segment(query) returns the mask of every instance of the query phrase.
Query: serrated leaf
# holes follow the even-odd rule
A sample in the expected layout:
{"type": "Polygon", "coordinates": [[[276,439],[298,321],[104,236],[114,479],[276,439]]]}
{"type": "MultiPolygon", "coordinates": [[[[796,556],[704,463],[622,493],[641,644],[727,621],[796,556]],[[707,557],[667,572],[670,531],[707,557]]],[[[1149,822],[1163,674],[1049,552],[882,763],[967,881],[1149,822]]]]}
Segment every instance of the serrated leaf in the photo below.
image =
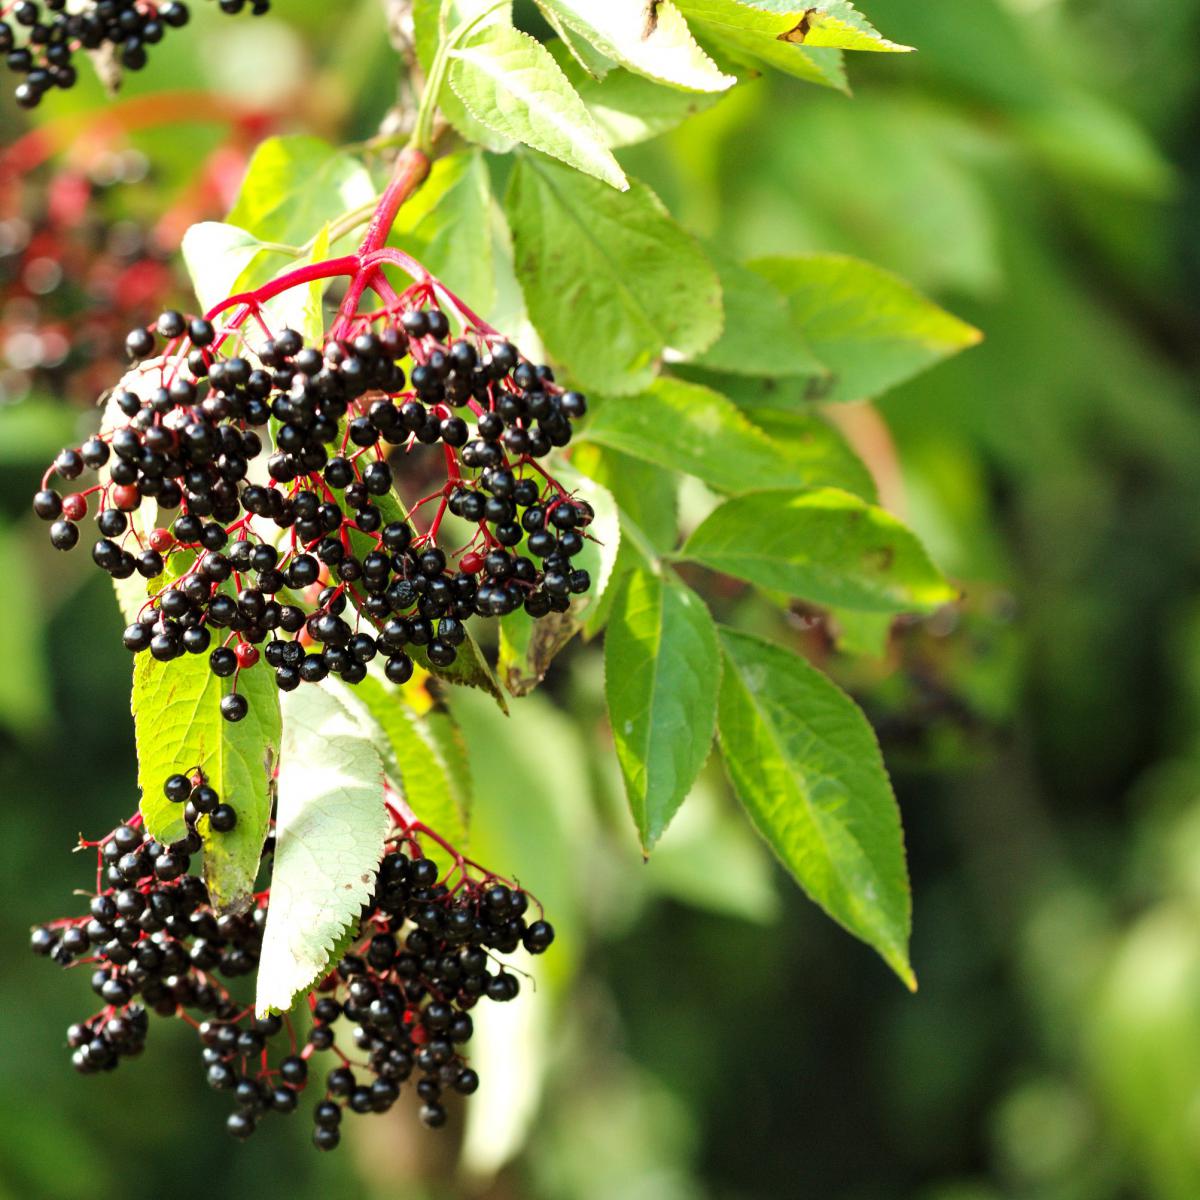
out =
{"type": "Polygon", "coordinates": [[[275,849],[270,898],[258,972],[256,1012],[287,1011],[296,995],[307,990],[331,969],[331,953],[371,897],[391,822],[384,800],[384,770],[378,753],[369,737],[328,689],[307,685],[283,696],[283,740],[279,770],[275,849]]]}
{"type": "Polygon", "coordinates": [[[793,316],[811,349],[831,373],[828,386],[820,392],[820,400],[847,401],[876,396],[981,340],[980,332],[930,301],[897,276],[860,260],[840,255],[770,256],[748,264],[787,297],[793,316]]]}
{"type": "Polygon", "coordinates": [[[493,203],[487,167],[481,152],[474,150],[443,157],[435,163],[428,179],[401,209],[393,229],[394,241],[410,252],[451,289],[469,300],[475,310],[487,314],[495,304],[497,289],[494,257],[491,251],[489,229],[493,214],[493,203]]]}
{"type": "Polygon", "coordinates": [[[241,722],[229,723],[220,715],[220,701],[232,688],[232,681],[220,679],[210,671],[206,655],[186,655],[163,664],[146,652],[135,659],[132,700],[142,815],[149,833],[164,843],[177,840],[186,834],[181,806],[166,799],[162,790],[167,776],[199,767],[225,803],[232,805],[239,819],[232,832],[210,833],[203,818],[198,826],[205,842],[205,877],[214,904],[223,909],[239,909],[248,901],[258,869],[271,809],[271,774],[277,760],[281,728],[279,697],[270,669],[261,665],[239,672],[237,690],[249,703],[249,713],[241,722]]]}
{"type": "Polygon", "coordinates": [[[611,611],[605,638],[605,689],[610,723],[631,811],[645,852],[652,850],[688,793],[709,752],[715,723],[720,657],[715,628],[704,602],[675,578],[636,568],[626,579],[611,611]]]}
{"type": "Polygon", "coordinates": [[[629,184],[590,114],[552,56],[535,38],[515,29],[500,26],[485,29],[453,52],[449,80],[456,95],[476,119],[502,135],[524,143],[622,190],[629,184]]]}
{"type": "Polygon", "coordinates": [[[344,703],[360,705],[377,732],[376,743],[388,774],[414,815],[461,848],[466,848],[472,799],[470,773],[462,769],[462,754],[455,751],[451,733],[445,729],[441,717],[451,718],[436,709],[418,715],[405,701],[400,690],[370,674],[357,685],[342,688],[348,694],[344,703]]]}
{"type": "Polygon", "coordinates": [[[914,48],[893,42],[883,37],[863,15],[856,10],[850,0],[824,0],[820,4],[807,10],[801,23],[787,38],[809,47],[828,47],[854,51],[879,52],[909,52],[914,48]]]}
{"type": "Polygon", "coordinates": [[[734,497],[715,509],[693,533],[680,553],[680,557],[757,585],[815,602],[871,612],[929,611],[956,598],[956,592],[933,565],[915,535],[890,514],[840,489],[822,488],[809,491],[767,490],[734,497]]]}
{"type": "Polygon", "coordinates": [[[910,989],[917,987],[908,956],[911,904],[899,814],[874,733],[858,707],[828,679],[801,658],[780,647],[731,629],[719,630],[725,665],[720,691],[718,734],[727,772],[755,827],[807,894],[843,927],[875,948],[910,989]]]}
{"type": "MultiPolygon", "coordinates": [[[[442,0],[415,0],[413,7],[414,41],[422,71],[428,74],[444,30],[447,35],[465,22],[483,14],[491,5],[491,0],[451,0],[445,5],[442,0]]],[[[439,100],[439,107],[454,129],[468,141],[497,154],[509,153],[515,145],[514,140],[500,135],[474,118],[450,88],[443,88],[439,100]]],[[[481,17],[481,28],[512,25],[511,5],[504,5],[481,17]]]]}
{"type": "Polygon", "coordinates": [[[561,47],[567,56],[579,66],[586,75],[594,79],[603,79],[617,64],[599,51],[567,24],[554,11],[544,8],[540,12],[557,35],[560,42],[547,44],[549,48],[559,62],[563,64],[563,57],[557,53],[556,47],[561,47]]]}
{"type": "Polygon", "coordinates": [[[665,376],[637,396],[605,399],[594,403],[592,416],[579,435],[581,443],[594,442],[656,464],[663,469],[692,474],[719,491],[734,494],[770,486],[811,487],[845,482],[839,463],[833,464],[819,451],[810,455],[804,446],[772,440],[725,397],[704,387],[665,376]]]}
{"type": "Polygon", "coordinates": [[[807,343],[802,330],[792,316],[787,298],[761,275],[712,247],[707,251],[719,275],[722,289],[724,326],[721,336],[713,345],[691,360],[697,365],[733,374],[777,377],[824,377],[829,372],[807,343]]]}
{"type": "Polygon", "coordinates": [[[669,0],[658,0],[651,5],[642,0],[604,0],[603,4],[589,0],[538,0],[539,7],[579,34],[604,55],[632,71],[658,81],[691,91],[722,92],[736,84],[735,77],[723,73],[695,41],[679,8],[669,0]]]}
{"type": "Polygon", "coordinates": [[[809,82],[843,91],[847,89],[841,50],[827,46],[807,46],[793,36],[800,27],[809,8],[788,0],[777,3],[767,0],[680,0],[680,4],[693,27],[731,57],[754,64],[765,64],[809,82]]]}
{"type": "Polygon", "coordinates": [[[616,148],[640,143],[678,126],[688,118],[711,107],[720,99],[723,93],[705,93],[680,91],[624,69],[614,69],[598,78],[568,52],[568,47],[562,42],[550,43],[548,48],[583,101],[609,146],[616,148]]]}
{"type": "Polygon", "coordinates": [[[646,386],[654,376],[656,362],[668,346],[682,353],[698,353],[714,342],[721,330],[720,280],[694,240],[671,219],[653,191],[635,180],[624,195],[542,157],[523,156],[513,171],[505,204],[513,234],[516,273],[524,291],[529,312],[550,354],[567,365],[585,387],[621,394],[646,386]]]}
{"type": "Polygon", "coordinates": [[[267,138],[256,149],[227,222],[266,242],[302,245],[329,219],[372,201],[376,191],[364,164],[316,137],[293,135],[267,138]]]}

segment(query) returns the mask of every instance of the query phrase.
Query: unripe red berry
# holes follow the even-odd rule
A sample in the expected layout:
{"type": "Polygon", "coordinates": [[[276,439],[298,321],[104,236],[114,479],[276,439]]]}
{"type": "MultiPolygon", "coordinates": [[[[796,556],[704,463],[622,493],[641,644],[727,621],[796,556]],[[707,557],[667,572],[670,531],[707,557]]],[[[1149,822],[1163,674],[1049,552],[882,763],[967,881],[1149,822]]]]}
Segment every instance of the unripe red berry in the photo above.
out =
{"type": "Polygon", "coordinates": [[[63,498],[62,507],[63,514],[68,520],[79,521],[86,515],[88,506],[86,496],[77,493],[67,495],[63,498]]]}
{"type": "Polygon", "coordinates": [[[175,544],[175,538],[167,529],[159,527],[151,531],[147,539],[151,548],[160,553],[167,551],[175,544]]]}
{"type": "Polygon", "coordinates": [[[239,667],[244,668],[252,667],[258,662],[260,655],[258,649],[249,642],[240,642],[236,647],[235,652],[239,667]]]}
{"type": "Polygon", "coordinates": [[[463,572],[469,574],[477,574],[483,567],[485,560],[483,556],[475,552],[469,552],[460,560],[460,567],[463,572]]]}
{"type": "Polygon", "coordinates": [[[118,510],[128,512],[136,510],[140,504],[141,499],[139,489],[132,484],[114,486],[111,496],[113,504],[118,510]]]}

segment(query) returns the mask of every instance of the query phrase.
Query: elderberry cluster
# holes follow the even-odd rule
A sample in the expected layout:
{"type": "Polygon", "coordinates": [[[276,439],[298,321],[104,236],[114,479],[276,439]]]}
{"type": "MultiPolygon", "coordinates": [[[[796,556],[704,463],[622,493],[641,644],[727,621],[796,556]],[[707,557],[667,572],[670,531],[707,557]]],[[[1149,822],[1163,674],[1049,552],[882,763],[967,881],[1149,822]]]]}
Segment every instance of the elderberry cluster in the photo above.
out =
{"type": "MultiPolygon", "coordinates": [[[[231,1094],[235,1107],[225,1123],[233,1137],[247,1138],[268,1113],[292,1114],[309,1085],[312,1056],[330,1051],[337,1061],[313,1110],[313,1142],[322,1151],[336,1147],[344,1114],[384,1113],[397,1102],[403,1083],[414,1078],[423,1123],[434,1129],[446,1123],[445,1096],[473,1094],[480,1080],[462,1053],[474,1030],[470,1011],[481,998],[505,1003],[518,995],[519,979],[494,958],[522,947],[539,955],[553,942],[554,930],[544,919],[528,920],[530,895],[484,871],[455,853],[450,886],[434,861],[424,855],[414,826],[397,832],[379,869],[376,893],[364,910],[353,948],[307,998],[312,1022],[303,1040],[290,1019],[272,1014],[259,1019],[225,984],[251,974],[259,962],[270,891],[245,914],[216,913],[201,878],[187,874],[188,856],[201,845],[194,828],[180,844],[164,848],[146,837],[136,817],[98,842],[98,886],[86,914],[33,929],[32,949],[64,966],[92,964],[92,986],[106,1007],[66,1031],[73,1064],[83,1075],[111,1070],[144,1051],[152,1014],[180,1019],[197,1031],[206,1080],[213,1089],[231,1094]],[[337,1045],[341,1018],[352,1028],[353,1045],[367,1060],[357,1069],[337,1045]]],[[[166,792],[189,805],[205,802],[203,780],[173,775],[166,792]]],[[[263,857],[274,853],[270,836],[263,857]]]]}
{"type": "Polygon", "coordinates": [[[524,611],[536,618],[565,611],[592,581],[572,560],[582,552],[593,509],[561,488],[538,461],[571,440],[572,422],[587,411],[584,396],[558,387],[549,368],[533,366],[507,341],[480,333],[451,340],[449,321],[438,308],[412,308],[354,336],[311,347],[293,330],[284,330],[249,355],[223,352],[227,336],[207,320],[164,311],[153,330],[138,327],[127,338],[128,355],[142,362],[109,402],[121,416],[115,427],[59,454],[33,502],[56,548],[74,548],[92,497],[98,497],[93,561],[114,578],[164,579],[124,634],[126,648],[162,660],[206,652],[213,673],[235,680],[221,707],[228,720],[240,720],[249,708],[235,677],[264,659],[283,691],[336,674],[349,683],[361,681],[378,655],[390,680],[400,684],[412,677],[414,652],[433,669],[449,668],[466,636],[465,620],[524,611]],[[394,490],[388,447],[440,447],[446,483],[405,512],[394,490]],[[434,542],[447,511],[475,527],[471,539],[449,555],[434,542]],[[65,496],[48,486],[51,474],[71,482],[89,468],[102,473],[99,484],[65,496]],[[149,499],[161,514],[179,511],[168,527],[139,528],[140,508],[149,499]],[[149,363],[158,335],[167,352],[149,363]],[[263,442],[273,420],[273,449],[263,442]]]}
{"type": "MultiPolygon", "coordinates": [[[[141,70],[147,63],[147,47],[159,43],[168,29],[185,26],[190,18],[189,8],[180,0],[87,0],[83,5],[71,4],[66,0],[20,0],[5,9],[6,20],[0,20],[0,49],[10,70],[25,77],[13,92],[19,105],[33,109],[52,88],[71,89],[78,79],[73,60],[76,52],[110,49],[124,70],[141,70]]],[[[269,10],[269,0],[217,0],[220,10],[231,15],[247,10],[258,16],[269,10]]]]}

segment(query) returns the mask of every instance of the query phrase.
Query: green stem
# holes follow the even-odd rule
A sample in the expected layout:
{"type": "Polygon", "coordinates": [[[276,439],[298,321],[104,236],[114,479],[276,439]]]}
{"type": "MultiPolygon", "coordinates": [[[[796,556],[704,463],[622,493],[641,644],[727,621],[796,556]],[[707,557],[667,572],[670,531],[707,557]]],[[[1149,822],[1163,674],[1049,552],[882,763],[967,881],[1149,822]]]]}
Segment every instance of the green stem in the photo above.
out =
{"type": "MultiPolygon", "coordinates": [[[[411,139],[409,145],[427,154],[432,152],[433,124],[452,58],[453,54],[474,29],[499,9],[508,5],[512,0],[496,0],[473,17],[461,23],[441,40],[431,65],[421,99],[411,139]]],[[[443,19],[449,5],[443,4],[443,19]]]]}

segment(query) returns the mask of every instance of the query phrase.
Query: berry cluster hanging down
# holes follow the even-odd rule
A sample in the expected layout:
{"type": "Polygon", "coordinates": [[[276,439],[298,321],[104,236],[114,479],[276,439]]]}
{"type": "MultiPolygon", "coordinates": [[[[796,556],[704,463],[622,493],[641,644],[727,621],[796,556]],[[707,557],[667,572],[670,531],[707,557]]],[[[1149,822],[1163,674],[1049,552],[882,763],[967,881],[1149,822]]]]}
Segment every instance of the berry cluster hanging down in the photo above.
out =
{"type": "MultiPolygon", "coordinates": [[[[63,966],[88,965],[103,1009],[66,1031],[74,1067],[86,1075],[111,1070],[144,1051],[153,1016],[178,1019],[195,1029],[207,1082],[235,1102],[226,1127],[234,1137],[247,1138],[266,1115],[294,1113],[304,1091],[315,1091],[313,1143],[325,1151],[338,1145],[343,1115],[387,1112],[399,1098],[402,1084],[413,1079],[423,1123],[434,1129],[447,1122],[446,1097],[474,1093],[480,1080],[463,1055],[474,1028],[470,1011],[481,998],[504,1003],[518,996],[520,980],[495,957],[519,949],[540,955],[555,936],[530,894],[463,857],[431,830],[394,812],[396,825],[379,868],[374,896],[363,909],[356,939],[331,973],[309,995],[307,1028],[274,1013],[261,1018],[226,986],[255,972],[259,960],[270,894],[262,891],[246,914],[216,914],[202,879],[188,873],[189,858],[201,845],[194,826],[180,843],[165,847],[146,837],[137,816],[94,844],[98,855],[97,882],[87,913],[34,928],[31,948],[63,966]],[[324,1052],[335,1061],[322,1086],[313,1087],[313,1056],[324,1052]],[[444,875],[422,847],[431,840],[451,864],[444,875]],[[347,1026],[358,1063],[337,1044],[347,1026]]],[[[216,829],[224,808],[214,790],[198,775],[170,777],[165,793],[216,829]]],[[[264,865],[274,854],[273,832],[264,849],[264,865]]]]}
{"type": "Polygon", "coordinates": [[[93,511],[99,537],[91,548],[94,563],[115,578],[163,579],[123,637],[128,650],[168,661],[185,654],[206,654],[215,675],[235,678],[221,711],[235,722],[248,712],[236,675],[265,659],[283,691],[334,674],[352,684],[366,677],[368,662],[382,654],[388,679],[402,684],[414,673],[410,649],[420,647],[432,668],[449,668],[467,635],[464,620],[524,611],[536,618],[568,610],[572,596],[588,591],[591,577],[571,561],[583,550],[593,510],[558,484],[539,460],[571,440],[573,422],[587,411],[584,396],[558,387],[549,368],[533,366],[506,340],[471,313],[457,338],[436,298],[441,286],[420,282],[375,315],[355,316],[317,347],[292,330],[269,331],[256,306],[240,304],[241,325],[165,311],[154,326],[130,332],[126,350],[139,364],[110,399],[111,428],[59,454],[33,501],[55,547],[68,551],[78,543],[80,523],[93,511]],[[405,512],[394,492],[389,447],[436,447],[445,482],[405,512]],[[447,511],[475,529],[466,542],[447,552],[435,543],[447,511]],[[90,469],[100,472],[99,483],[67,494],[50,486],[54,476],[68,484],[90,469]],[[138,526],[146,500],[175,519],[149,529],[138,526]],[[263,337],[252,350],[244,337],[247,312],[260,321],[263,337]]]}
{"type": "MultiPolygon", "coordinates": [[[[76,52],[110,50],[123,69],[137,71],[146,65],[148,48],[161,41],[168,30],[186,25],[191,15],[183,0],[85,0],[81,5],[64,0],[17,0],[0,8],[0,50],[10,71],[25,77],[13,91],[18,104],[29,109],[38,105],[45,94],[55,88],[70,89],[78,81],[74,58],[76,52]]],[[[220,10],[233,15],[245,10],[259,16],[269,10],[269,0],[217,0],[220,10]]]]}

